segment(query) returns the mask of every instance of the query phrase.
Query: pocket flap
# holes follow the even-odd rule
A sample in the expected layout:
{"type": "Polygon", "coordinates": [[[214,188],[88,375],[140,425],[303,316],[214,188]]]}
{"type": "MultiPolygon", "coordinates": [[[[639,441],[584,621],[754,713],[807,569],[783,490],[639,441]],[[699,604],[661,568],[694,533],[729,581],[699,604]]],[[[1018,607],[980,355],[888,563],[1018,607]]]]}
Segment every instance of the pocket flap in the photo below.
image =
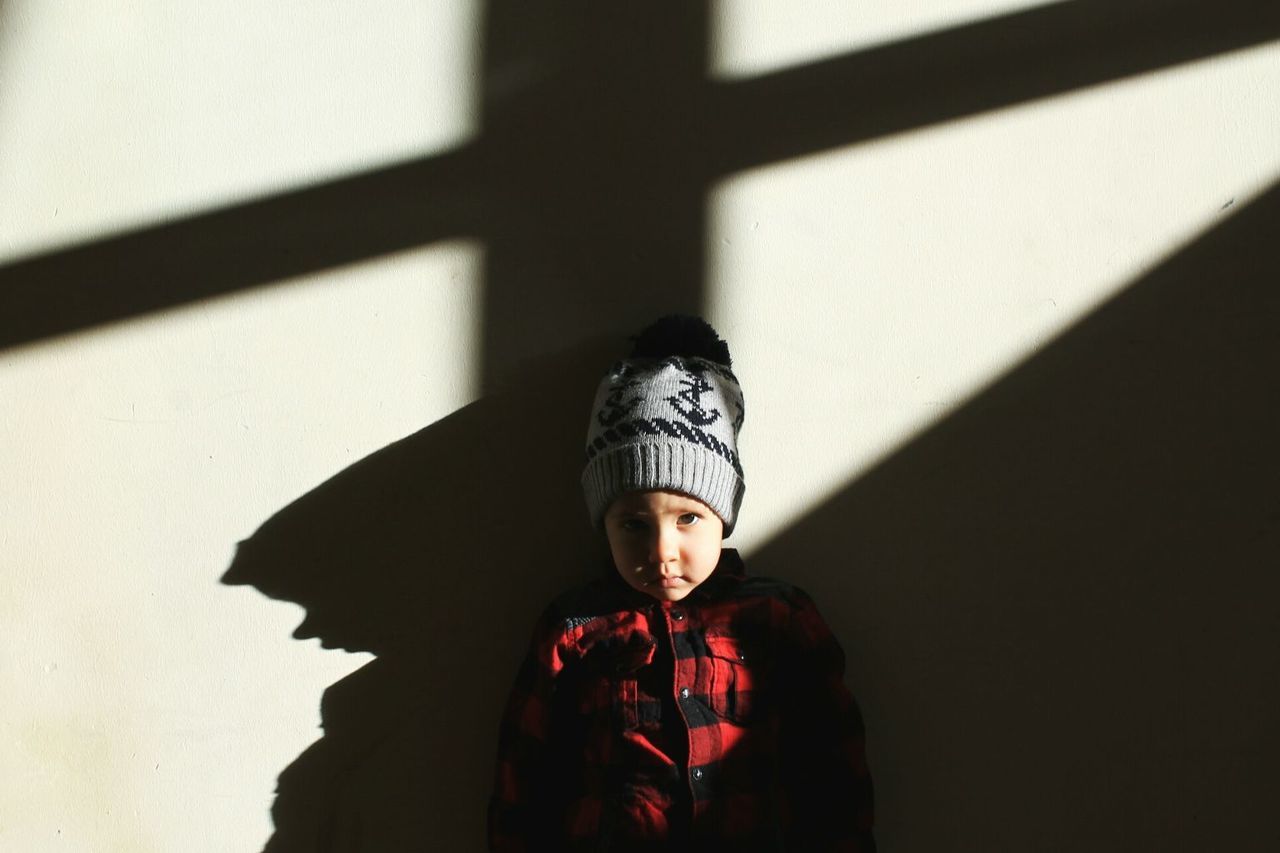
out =
{"type": "Polygon", "coordinates": [[[744,645],[738,638],[731,636],[708,631],[705,638],[709,652],[713,656],[737,662],[744,663],[748,661],[748,654],[744,645]]]}
{"type": "Polygon", "coordinates": [[[585,638],[581,645],[583,661],[588,671],[594,671],[604,674],[620,674],[633,672],[652,662],[656,651],[656,640],[646,632],[633,631],[623,635],[610,635],[585,638]]]}

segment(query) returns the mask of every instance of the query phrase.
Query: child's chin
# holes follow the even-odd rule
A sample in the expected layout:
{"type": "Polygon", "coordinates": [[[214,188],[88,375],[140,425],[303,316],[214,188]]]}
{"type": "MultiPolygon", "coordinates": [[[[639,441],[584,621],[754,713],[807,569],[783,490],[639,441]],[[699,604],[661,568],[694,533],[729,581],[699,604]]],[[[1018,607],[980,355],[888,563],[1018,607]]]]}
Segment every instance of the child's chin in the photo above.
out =
{"type": "Polygon", "coordinates": [[[692,588],[687,585],[672,588],[648,587],[643,589],[644,592],[657,600],[672,602],[681,600],[688,595],[692,588]]]}

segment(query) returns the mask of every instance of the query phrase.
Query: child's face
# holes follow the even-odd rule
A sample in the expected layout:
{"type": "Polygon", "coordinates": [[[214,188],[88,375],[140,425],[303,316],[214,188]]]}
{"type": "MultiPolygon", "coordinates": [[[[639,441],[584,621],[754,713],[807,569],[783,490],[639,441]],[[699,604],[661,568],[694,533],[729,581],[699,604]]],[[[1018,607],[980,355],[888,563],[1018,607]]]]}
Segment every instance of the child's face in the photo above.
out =
{"type": "Polygon", "coordinates": [[[694,498],[671,491],[627,492],[612,503],[604,516],[604,525],[616,569],[625,581],[634,588],[659,600],[679,601],[710,576],[719,561],[723,536],[723,522],[707,505],[694,498]]]}

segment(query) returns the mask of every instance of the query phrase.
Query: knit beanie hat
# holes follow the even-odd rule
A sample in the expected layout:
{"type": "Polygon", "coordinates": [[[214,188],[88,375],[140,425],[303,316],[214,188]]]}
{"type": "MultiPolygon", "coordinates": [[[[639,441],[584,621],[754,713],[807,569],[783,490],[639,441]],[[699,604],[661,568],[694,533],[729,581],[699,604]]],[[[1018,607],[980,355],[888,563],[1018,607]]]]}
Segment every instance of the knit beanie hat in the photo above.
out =
{"type": "Polygon", "coordinates": [[[732,532],[745,488],[736,439],[745,416],[742,392],[732,371],[728,346],[702,318],[675,315],[661,318],[638,335],[631,355],[609,369],[597,389],[588,430],[583,488],[593,524],[599,526],[610,503],[627,491],[664,489],[684,493],[705,503],[723,520],[725,536],[732,532]]]}

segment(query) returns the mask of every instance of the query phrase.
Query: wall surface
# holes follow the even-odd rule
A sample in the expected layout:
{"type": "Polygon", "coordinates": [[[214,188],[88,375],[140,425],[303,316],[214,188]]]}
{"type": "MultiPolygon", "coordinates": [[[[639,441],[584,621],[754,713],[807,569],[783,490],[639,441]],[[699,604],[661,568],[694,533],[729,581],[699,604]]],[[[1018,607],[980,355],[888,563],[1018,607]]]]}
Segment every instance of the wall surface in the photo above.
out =
{"type": "Polygon", "coordinates": [[[734,540],[755,572],[789,578],[813,593],[842,642],[867,721],[883,851],[1276,850],[1277,738],[1280,510],[1275,493],[1280,259],[1280,12],[1264,1],[1205,11],[1202,4],[961,0],[668,3],[459,2],[100,3],[89,8],[0,0],[0,695],[0,849],[30,851],[479,850],[498,712],[540,604],[600,559],[577,494],[579,444],[595,378],[635,329],[668,310],[702,311],[730,342],[748,402],[742,446],[749,490],[734,540]]]}

